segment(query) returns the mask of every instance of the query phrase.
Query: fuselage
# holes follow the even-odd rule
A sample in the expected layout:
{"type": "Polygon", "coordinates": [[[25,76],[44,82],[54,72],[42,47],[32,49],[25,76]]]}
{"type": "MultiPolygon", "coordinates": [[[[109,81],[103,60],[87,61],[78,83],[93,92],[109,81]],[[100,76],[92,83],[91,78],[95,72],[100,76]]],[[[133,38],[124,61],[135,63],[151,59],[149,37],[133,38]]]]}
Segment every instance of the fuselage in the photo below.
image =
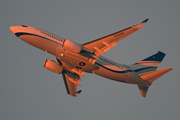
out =
{"type": "MultiPolygon", "coordinates": [[[[38,48],[46,52],[51,54],[60,60],[64,67],[64,69],[79,69],[84,72],[93,73],[94,73],[103,77],[111,79],[117,81],[134,84],[149,86],[149,82],[145,81],[133,70],[131,70],[131,66],[127,65],[120,64],[106,58],[102,56],[99,56],[95,63],[90,62],[90,57],[85,55],[87,54],[82,52],[80,53],[74,53],[73,50],[71,51],[64,49],[63,47],[66,40],[62,38],[50,33],[35,27],[24,25],[20,26],[14,26],[10,27],[11,31],[18,37],[22,40],[29,44],[38,48]]],[[[80,43],[79,46],[81,46],[80,43]]]]}

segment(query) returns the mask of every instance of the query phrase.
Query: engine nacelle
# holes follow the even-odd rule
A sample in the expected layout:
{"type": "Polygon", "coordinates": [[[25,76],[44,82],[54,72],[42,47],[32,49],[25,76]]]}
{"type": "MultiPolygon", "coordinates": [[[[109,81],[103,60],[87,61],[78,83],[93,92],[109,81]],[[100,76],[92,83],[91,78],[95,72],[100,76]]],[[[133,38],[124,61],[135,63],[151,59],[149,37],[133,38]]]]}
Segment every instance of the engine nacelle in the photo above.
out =
{"type": "Polygon", "coordinates": [[[61,74],[63,69],[63,66],[58,64],[58,63],[52,60],[46,59],[43,66],[45,66],[43,67],[50,71],[54,72],[58,74],[61,74]]]}
{"type": "Polygon", "coordinates": [[[81,46],[74,42],[67,39],[65,39],[65,41],[63,45],[63,48],[74,53],[80,53],[81,49],[82,49],[81,46]]]}

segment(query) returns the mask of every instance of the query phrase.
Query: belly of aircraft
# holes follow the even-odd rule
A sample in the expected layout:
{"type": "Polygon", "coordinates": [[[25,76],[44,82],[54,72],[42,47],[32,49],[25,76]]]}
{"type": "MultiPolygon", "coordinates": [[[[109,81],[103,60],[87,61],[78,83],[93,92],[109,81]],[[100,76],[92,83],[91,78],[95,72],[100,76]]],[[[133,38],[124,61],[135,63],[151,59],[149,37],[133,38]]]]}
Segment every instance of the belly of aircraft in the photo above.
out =
{"type": "Polygon", "coordinates": [[[93,64],[89,62],[88,63],[88,58],[80,55],[79,54],[75,54],[67,51],[62,51],[64,52],[60,52],[62,53],[56,57],[60,58],[61,61],[65,62],[65,63],[70,65],[72,70],[73,69],[74,69],[86,72],[91,73],[96,70],[99,69],[99,66],[93,64]]]}
{"type": "Polygon", "coordinates": [[[122,82],[133,84],[148,86],[149,86],[149,82],[148,84],[147,81],[145,81],[138,76],[137,77],[136,73],[132,72],[122,72],[124,71],[120,72],[121,71],[116,72],[105,69],[102,67],[98,68],[100,69],[94,71],[94,73],[95,73],[103,77],[113,80],[117,81],[122,82]]]}
{"type": "Polygon", "coordinates": [[[126,79],[128,79],[128,75],[127,77],[126,75],[122,73],[118,73],[107,70],[101,67],[97,70],[95,71],[94,72],[94,73],[106,78],[108,78],[116,81],[125,82],[126,79]]]}

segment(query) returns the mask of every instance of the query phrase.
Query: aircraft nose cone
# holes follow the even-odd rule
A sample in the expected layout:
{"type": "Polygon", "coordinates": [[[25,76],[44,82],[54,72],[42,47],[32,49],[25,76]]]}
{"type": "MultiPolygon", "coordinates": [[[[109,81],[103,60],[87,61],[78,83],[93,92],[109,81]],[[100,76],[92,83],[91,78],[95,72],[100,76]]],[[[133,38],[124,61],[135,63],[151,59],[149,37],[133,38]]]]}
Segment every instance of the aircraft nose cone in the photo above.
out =
{"type": "Polygon", "coordinates": [[[17,32],[18,28],[18,26],[11,26],[10,29],[14,34],[17,32]]]}

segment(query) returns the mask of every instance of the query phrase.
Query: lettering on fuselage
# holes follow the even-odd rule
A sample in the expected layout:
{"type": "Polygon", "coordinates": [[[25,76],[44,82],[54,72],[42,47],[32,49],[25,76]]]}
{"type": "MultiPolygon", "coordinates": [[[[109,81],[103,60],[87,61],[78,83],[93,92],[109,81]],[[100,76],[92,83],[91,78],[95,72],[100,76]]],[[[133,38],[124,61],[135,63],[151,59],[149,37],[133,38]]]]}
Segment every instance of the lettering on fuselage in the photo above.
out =
{"type": "Polygon", "coordinates": [[[115,33],[114,37],[117,37],[125,33],[121,32],[116,34],[115,33]]]}

